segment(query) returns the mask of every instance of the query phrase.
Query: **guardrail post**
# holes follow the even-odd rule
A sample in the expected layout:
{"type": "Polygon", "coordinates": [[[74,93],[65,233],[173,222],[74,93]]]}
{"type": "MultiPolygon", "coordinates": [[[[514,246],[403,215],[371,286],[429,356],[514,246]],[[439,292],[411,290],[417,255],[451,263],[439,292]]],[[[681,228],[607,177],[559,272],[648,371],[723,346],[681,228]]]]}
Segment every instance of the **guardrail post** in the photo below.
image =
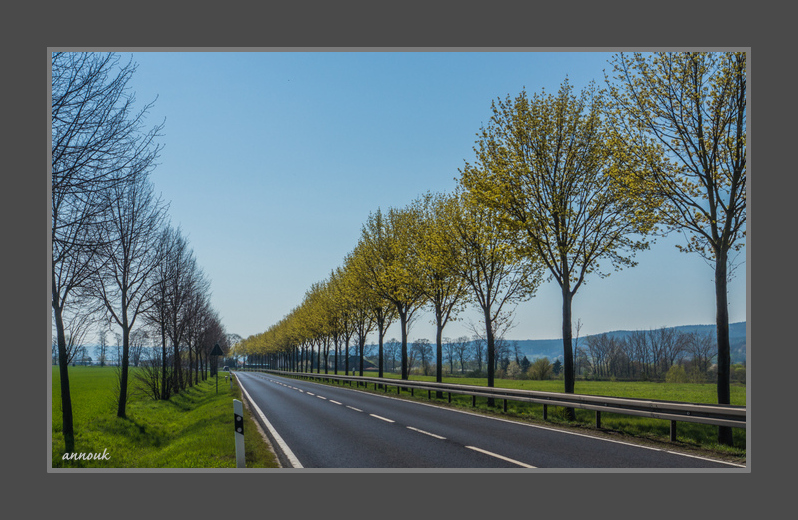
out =
{"type": "Polygon", "coordinates": [[[671,420],[670,423],[670,439],[671,443],[676,441],[677,429],[677,424],[675,420],[671,420]]]}
{"type": "Polygon", "coordinates": [[[597,410],[595,413],[596,415],[596,428],[599,429],[601,428],[601,412],[597,410]]]}
{"type": "Polygon", "coordinates": [[[243,429],[244,425],[243,418],[244,415],[242,402],[235,399],[233,400],[234,410],[234,420],[236,460],[236,468],[246,468],[245,455],[244,436],[243,429]]]}
{"type": "Polygon", "coordinates": [[[503,410],[506,414],[507,410],[507,399],[504,399],[503,408],[503,410]]]}
{"type": "Polygon", "coordinates": [[[547,420],[547,416],[548,406],[547,404],[543,404],[543,419],[544,421],[547,420]]]}

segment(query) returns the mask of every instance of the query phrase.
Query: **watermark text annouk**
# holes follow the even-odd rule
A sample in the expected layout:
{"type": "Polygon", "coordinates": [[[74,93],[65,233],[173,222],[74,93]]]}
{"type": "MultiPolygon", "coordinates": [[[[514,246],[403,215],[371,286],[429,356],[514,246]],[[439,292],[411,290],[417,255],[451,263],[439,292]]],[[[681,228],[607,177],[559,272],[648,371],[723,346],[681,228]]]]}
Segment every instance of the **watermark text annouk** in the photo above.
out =
{"type": "Polygon", "coordinates": [[[80,453],[74,452],[70,453],[66,453],[62,456],[62,460],[109,460],[110,456],[107,452],[107,448],[101,453],[80,453]]]}

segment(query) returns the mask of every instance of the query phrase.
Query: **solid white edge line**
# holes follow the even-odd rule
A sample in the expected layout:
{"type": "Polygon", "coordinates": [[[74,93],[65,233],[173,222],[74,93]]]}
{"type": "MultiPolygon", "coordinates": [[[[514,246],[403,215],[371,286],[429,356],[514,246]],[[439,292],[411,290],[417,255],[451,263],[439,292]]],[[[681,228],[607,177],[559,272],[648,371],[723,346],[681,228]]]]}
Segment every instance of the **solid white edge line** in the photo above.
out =
{"type": "Polygon", "coordinates": [[[396,421],[382,417],[378,415],[372,414],[368,414],[371,416],[376,418],[387,422],[393,423],[396,421]]]}
{"type": "Polygon", "coordinates": [[[236,376],[240,387],[250,404],[256,411],[278,444],[293,468],[303,468],[303,466],[296,457],[282,438],[277,432],[251,397],[244,387],[237,375],[236,376]]]}
{"type": "Polygon", "coordinates": [[[481,449],[476,447],[470,446],[465,446],[466,448],[506,461],[526,468],[538,469],[534,466],[532,466],[498,454],[481,449]]]}
{"type": "Polygon", "coordinates": [[[407,428],[420,433],[436,438],[441,440],[445,440],[446,438],[420,429],[409,426],[407,426],[407,428]]]}

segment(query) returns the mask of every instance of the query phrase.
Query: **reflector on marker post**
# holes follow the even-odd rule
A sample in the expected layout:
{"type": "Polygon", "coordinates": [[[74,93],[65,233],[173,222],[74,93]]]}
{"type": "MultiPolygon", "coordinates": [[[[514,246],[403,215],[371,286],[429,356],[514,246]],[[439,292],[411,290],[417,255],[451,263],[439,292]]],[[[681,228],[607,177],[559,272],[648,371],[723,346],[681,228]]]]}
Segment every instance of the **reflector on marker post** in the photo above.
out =
{"type": "Polygon", "coordinates": [[[243,406],[241,401],[235,399],[233,400],[234,408],[234,419],[236,459],[236,468],[242,468],[246,467],[245,462],[244,437],[243,430],[244,425],[243,416],[243,406]]]}

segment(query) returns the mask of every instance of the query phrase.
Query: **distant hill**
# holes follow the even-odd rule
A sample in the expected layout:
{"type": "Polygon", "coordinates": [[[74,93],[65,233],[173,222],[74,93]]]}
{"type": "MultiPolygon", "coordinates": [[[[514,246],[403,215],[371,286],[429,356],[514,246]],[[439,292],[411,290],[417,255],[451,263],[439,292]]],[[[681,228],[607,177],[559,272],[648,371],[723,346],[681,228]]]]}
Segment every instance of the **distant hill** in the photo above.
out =
{"type": "MultiPolygon", "coordinates": [[[[558,358],[562,360],[563,354],[562,338],[559,339],[531,340],[509,340],[510,344],[517,342],[522,353],[531,361],[538,358],[546,357],[552,361],[558,358]]],[[[730,346],[732,363],[743,363],[746,359],[746,322],[730,323],[730,346]]],[[[702,333],[715,333],[715,324],[709,325],[686,325],[666,328],[685,333],[697,332],[702,333]]],[[[635,332],[630,330],[618,330],[605,333],[616,338],[623,339],[635,332]]],[[[584,336],[579,339],[579,344],[584,346],[584,342],[589,336],[584,336]]]]}
{"type": "MultiPolygon", "coordinates": [[[[536,340],[510,340],[517,341],[520,349],[530,360],[543,357],[553,360],[558,358],[562,359],[563,354],[562,338],[558,339],[536,340]]],[[[737,322],[729,325],[730,337],[731,363],[737,363],[744,362],[746,358],[746,322],[737,322]]],[[[697,332],[702,333],[715,333],[715,324],[710,325],[688,325],[672,327],[667,327],[685,333],[697,332]]],[[[606,332],[610,336],[620,339],[624,339],[636,331],[624,330],[606,332]]],[[[585,336],[579,339],[580,346],[590,336],[585,336]]]]}

